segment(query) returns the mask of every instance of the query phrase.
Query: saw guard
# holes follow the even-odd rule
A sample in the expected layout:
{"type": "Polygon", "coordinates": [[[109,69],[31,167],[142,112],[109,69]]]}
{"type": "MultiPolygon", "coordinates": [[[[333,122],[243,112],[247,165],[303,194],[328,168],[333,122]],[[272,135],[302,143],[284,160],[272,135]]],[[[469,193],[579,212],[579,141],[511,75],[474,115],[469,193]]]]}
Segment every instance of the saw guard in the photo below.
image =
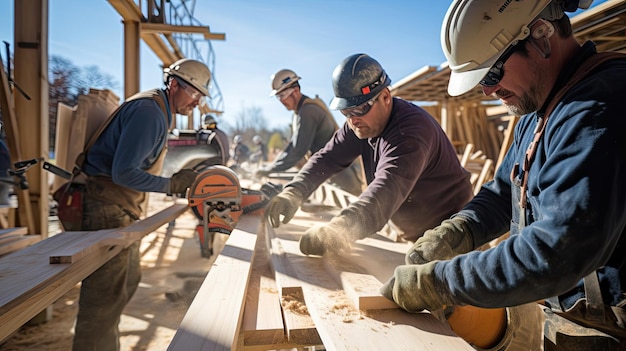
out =
{"type": "Polygon", "coordinates": [[[215,165],[207,168],[197,176],[188,193],[188,203],[195,215],[201,220],[208,220],[209,231],[215,231],[229,234],[236,225],[242,212],[241,210],[242,192],[237,174],[226,166],[215,165]]]}

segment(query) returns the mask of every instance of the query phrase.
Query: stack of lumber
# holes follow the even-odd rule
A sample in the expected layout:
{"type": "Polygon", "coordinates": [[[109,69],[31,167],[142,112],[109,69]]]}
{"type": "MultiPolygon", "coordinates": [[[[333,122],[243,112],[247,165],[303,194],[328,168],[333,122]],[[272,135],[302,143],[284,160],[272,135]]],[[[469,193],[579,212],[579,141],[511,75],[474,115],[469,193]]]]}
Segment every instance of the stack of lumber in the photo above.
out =
{"type": "MultiPolygon", "coordinates": [[[[69,106],[60,102],[57,111],[56,142],[55,149],[56,165],[64,169],[69,170],[73,168],[76,157],[82,152],[84,147],[88,141],[88,137],[94,134],[97,129],[112,112],[118,107],[120,99],[116,94],[109,90],[90,89],[88,95],[79,95],[77,105],[73,106],[69,106]]],[[[59,177],[55,177],[52,191],[55,191],[65,180],[59,177]]]]}
{"type": "Polygon", "coordinates": [[[377,292],[385,280],[392,276],[394,267],[403,262],[408,243],[397,243],[380,236],[360,240],[345,258],[304,256],[299,250],[298,240],[305,230],[332,217],[337,212],[309,212],[305,209],[298,212],[289,224],[273,229],[259,216],[243,216],[205,280],[182,322],[168,350],[270,350],[320,345],[329,350],[395,350],[408,349],[431,350],[474,350],[471,346],[453,333],[448,325],[426,312],[414,314],[406,313],[377,292]]]}
{"type": "Polygon", "coordinates": [[[24,248],[40,241],[41,239],[41,235],[28,235],[28,231],[26,227],[16,227],[14,228],[0,229],[0,256],[5,255],[24,248]]]}
{"type": "Polygon", "coordinates": [[[0,258],[0,342],[9,336],[16,330],[54,302],[82,280],[126,247],[174,219],[188,209],[187,203],[177,203],[143,220],[124,228],[89,232],[62,232],[28,247],[0,258]]]}
{"type": "Polygon", "coordinates": [[[498,114],[490,114],[490,107],[479,103],[460,103],[448,102],[441,107],[439,104],[428,106],[421,106],[431,114],[440,124],[450,140],[457,149],[457,152],[461,152],[466,144],[473,144],[477,150],[482,150],[487,157],[493,160],[497,158],[504,138],[503,132],[508,119],[498,110],[498,114]]]}

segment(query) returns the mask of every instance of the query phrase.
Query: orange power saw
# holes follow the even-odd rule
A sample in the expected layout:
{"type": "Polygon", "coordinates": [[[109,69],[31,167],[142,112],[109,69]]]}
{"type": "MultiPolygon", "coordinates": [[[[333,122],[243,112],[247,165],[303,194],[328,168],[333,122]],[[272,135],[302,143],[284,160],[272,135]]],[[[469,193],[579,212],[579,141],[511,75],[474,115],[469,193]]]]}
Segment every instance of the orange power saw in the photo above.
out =
{"type": "Polygon", "coordinates": [[[196,227],[199,237],[202,257],[210,257],[213,253],[213,241],[215,233],[230,234],[236,226],[241,215],[258,212],[266,206],[270,199],[282,190],[282,185],[271,183],[264,184],[260,190],[256,190],[241,188],[238,176],[234,171],[227,167],[218,165],[208,167],[201,171],[187,193],[188,203],[194,213],[201,223],[196,227]]]}

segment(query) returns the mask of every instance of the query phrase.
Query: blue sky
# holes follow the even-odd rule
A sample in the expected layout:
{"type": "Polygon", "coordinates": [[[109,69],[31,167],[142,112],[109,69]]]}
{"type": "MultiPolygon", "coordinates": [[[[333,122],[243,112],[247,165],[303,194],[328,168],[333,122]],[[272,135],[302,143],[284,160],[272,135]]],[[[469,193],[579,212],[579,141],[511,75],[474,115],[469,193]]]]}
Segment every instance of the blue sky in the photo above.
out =
{"type": "MultiPolygon", "coordinates": [[[[203,25],[210,26],[212,32],[226,34],[226,41],[212,41],[216,57],[214,75],[224,98],[224,120],[232,119],[243,109],[259,106],[270,126],[282,128],[290,123],[291,115],[275,98],[269,97],[271,73],[283,68],[291,68],[300,75],[303,93],[313,97],[316,93],[328,104],[333,95],[331,77],[334,67],[351,54],[364,52],[378,59],[395,83],[425,65],[438,65],[445,61],[439,43],[440,26],[449,2],[416,0],[411,1],[333,0],[203,0],[196,1],[195,16],[203,25]]],[[[104,0],[49,0],[49,55],[61,55],[80,67],[95,65],[115,78],[121,84],[117,94],[122,96],[123,72],[123,32],[121,17],[109,2],[104,0]]],[[[141,58],[141,90],[162,86],[160,62],[147,46],[142,43],[141,58]]],[[[13,0],[0,0],[0,40],[9,42],[13,51],[13,0]]],[[[336,120],[343,122],[340,113],[335,113],[336,120]]],[[[7,56],[2,45],[2,57],[7,56]]]]}

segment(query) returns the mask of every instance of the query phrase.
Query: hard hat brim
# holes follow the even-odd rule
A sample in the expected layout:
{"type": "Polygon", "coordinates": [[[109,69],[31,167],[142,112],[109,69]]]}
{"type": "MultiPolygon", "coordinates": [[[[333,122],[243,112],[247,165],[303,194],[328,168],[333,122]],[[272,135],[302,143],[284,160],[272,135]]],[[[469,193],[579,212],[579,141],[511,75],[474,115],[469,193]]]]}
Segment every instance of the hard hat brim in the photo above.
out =
{"type": "Polygon", "coordinates": [[[478,69],[462,72],[456,72],[452,71],[450,77],[448,85],[448,94],[451,96],[459,96],[466,93],[475,88],[488,72],[492,66],[478,69]]]}
{"type": "Polygon", "coordinates": [[[375,94],[367,94],[369,95],[357,96],[359,97],[343,98],[333,97],[329,105],[329,109],[334,110],[340,110],[344,109],[358,106],[370,100],[375,94]]]}

